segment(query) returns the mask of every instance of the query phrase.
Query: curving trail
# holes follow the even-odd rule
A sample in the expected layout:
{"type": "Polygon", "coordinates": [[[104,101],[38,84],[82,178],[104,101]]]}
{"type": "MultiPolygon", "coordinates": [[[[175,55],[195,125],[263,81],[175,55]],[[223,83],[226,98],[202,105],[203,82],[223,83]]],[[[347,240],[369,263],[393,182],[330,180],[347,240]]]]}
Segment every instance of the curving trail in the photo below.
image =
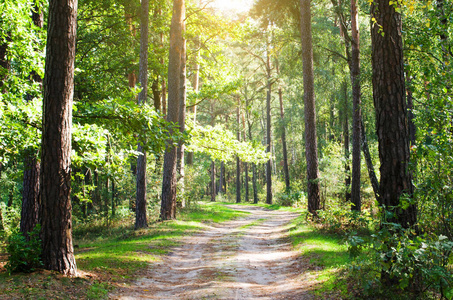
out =
{"type": "Polygon", "coordinates": [[[298,254],[292,250],[287,238],[288,224],[298,215],[288,212],[267,210],[259,207],[249,207],[230,205],[231,208],[252,213],[246,217],[216,225],[198,235],[187,237],[179,247],[175,247],[170,255],[166,256],[162,262],[154,264],[152,268],[144,278],[138,281],[131,287],[123,290],[121,295],[111,295],[112,299],[315,299],[309,292],[311,276],[306,273],[306,268],[301,261],[297,259],[298,254]]]}

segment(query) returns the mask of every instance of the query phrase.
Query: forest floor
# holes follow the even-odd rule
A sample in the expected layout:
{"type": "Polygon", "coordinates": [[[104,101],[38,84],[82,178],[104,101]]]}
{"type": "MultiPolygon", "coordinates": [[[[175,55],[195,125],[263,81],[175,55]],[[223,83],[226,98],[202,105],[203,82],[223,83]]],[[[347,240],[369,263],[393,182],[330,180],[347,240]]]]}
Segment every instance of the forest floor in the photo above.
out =
{"type": "Polygon", "coordinates": [[[127,286],[123,286],[109,297],[115,299],[306,299],[327,298],[338,299],[338,295],[324,295],[317,297],[311,292],[319,282],[315,279],[320,268],[315,266],[292,247],[289,231],[293,220],[301,215],[290,211],[272,210],[260,207],[228,205],[228,207],[250,214],[245,217],[222,223],[211,224],[208,229],[196,235],[187,237],[160,262],[153,263],[144,277],[127,286]]]}
{"type": "Polygon", "coordinates": [[[106,225],[102,219],[75,226],[74,233],[78,277],[66,277],[52,271],[38,270],[30,274],[21,273],[9,275],[4,268],[8,256],[0,250],[0,299],[205,299],[348,299],[348,286],[344,275],[348,257],[347,248],[339,235],[329,234],[306,221],[306,214],[302,209],[285,208],[274,205],[241,205],[221,203],[199,202],[190,208],[180,210],[178,220],[165,222],[151,222],[147,229],[133,230],[133,216],[119,218],[106,225]]]}

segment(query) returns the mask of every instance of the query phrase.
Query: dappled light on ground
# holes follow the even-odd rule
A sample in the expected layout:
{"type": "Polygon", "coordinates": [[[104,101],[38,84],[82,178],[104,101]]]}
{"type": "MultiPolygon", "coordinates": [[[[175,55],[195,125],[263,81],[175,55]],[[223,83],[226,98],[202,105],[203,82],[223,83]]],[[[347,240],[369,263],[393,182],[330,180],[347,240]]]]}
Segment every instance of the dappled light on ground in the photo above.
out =
{"type": "Polygon", "coordinates": [[[272,211],[257,207],[232,206],[236,209],[249,212],[249,216],[220,224],[210,225],[207,230],[198,235],[187,237],[179,247],[174,247],[167,257],[161,262],[153,264],[145,277],[128,286],[124,286],[114,295],[110,295],[114,299],[312,299],[316,298],[310,292],[319,281],[313,280],[315,276],[306,260],[299,258],[299,254],[291,248],[288,236],[289,223],[299,215],[294,213],[281,211],[272,211]]]}

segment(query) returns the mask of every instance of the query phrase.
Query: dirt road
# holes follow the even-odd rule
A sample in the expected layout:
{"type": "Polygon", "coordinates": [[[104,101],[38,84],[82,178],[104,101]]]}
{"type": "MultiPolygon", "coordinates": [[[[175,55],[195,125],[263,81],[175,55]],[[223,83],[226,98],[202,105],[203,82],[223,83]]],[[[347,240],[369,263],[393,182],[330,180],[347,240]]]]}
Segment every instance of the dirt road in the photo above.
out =
{"type": "Polygon", "coordinates": [[[267,210],[259,207],[232,206],[234,209],[250,212],[247,217],[220,224],[216,224],[200,234],[188,237],[161,262],[153,265],[146,277],[136,282],[132,287],[121,290],[122,294],[112,295],[112,299],[314,299],[309,293],[310,285],[310,278],[304,270],[303,263],[297,259],[297,253],[293,251],[288,243],[287,233],[289,224],[297,215],[288,212],[267,210]]]}

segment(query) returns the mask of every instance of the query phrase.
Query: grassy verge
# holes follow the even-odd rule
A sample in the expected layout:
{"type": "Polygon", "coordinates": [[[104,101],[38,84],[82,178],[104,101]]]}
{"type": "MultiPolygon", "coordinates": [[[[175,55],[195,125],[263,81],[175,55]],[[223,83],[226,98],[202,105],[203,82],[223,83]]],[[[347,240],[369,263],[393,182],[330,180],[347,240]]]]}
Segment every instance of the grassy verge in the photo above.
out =
{"type": "Polygon", "coordinates": [[[168,253],[171,247],[177,245],[183,237],[198,232],[207,226],[206,223],[222,222],[246,215],[248,213],[236,211],[217,203],[210,203],[195,206],[193,209],[181,210],[177,221],[173,221],[151,224],[149,228],[137,231],[133,230],[132,219],[124,220],[113,223],[108,227],[90,224],[74,229],[74,239],[76,260],[81,277],[77,278],[67,278],[53,272],[41,271],[30,274],[17,274],[9,276],[3,267],[6,259],[6,255],[0,256],[0,291],[1,299],[102,299],[107,297],[108,291],[141,276],[152,262],[159,261],[164,254],[168,253]]]}
{"type": "Polygon", "coordinates": [[[307,275],[314,279],[314,294],[319,297],[326,299],[343,298],[347,297],[347,284],[343,274],[346,266],[349,262],[349,255],[347,251],[347,247],[342,241],[343,238],[339,235],[326,233],[308,224],[305,219],[305,216],[301,216],[294,220],[290,231],[290,235],[294,248],[300,252],[301,258],[307,265],[307,275]]]}

